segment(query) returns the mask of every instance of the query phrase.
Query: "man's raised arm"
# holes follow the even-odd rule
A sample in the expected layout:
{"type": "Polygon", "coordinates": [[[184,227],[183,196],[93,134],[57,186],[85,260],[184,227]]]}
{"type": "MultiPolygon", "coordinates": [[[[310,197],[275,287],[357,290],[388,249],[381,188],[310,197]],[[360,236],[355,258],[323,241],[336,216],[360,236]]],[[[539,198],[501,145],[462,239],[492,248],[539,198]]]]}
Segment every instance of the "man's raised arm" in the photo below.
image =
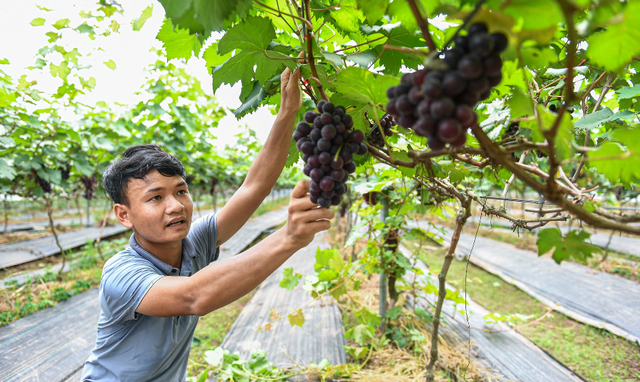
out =
{"type": "Polygon", "coordinates": [[[268,195],[275,184],[285,165],[295,124],[295,118],[302,104],[302,96],[299,82],[301,70],[297,69],[293,74],[287,67],[281,75],[281,106],[271,131],[266,141],[249,170],[245,180],[240,188],[220,211],[217,217],[218,237],[217,245],[221,245],[225,242],[239,230],[268,195]]]}

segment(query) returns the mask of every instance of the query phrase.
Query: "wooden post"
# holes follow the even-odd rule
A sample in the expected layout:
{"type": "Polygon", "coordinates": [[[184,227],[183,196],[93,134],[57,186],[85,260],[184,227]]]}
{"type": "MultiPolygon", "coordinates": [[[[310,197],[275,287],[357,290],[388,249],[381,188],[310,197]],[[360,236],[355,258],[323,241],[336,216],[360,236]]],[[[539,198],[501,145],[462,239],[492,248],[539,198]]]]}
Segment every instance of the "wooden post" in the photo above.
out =
{"type": "MultiPolygon", "coordinates": [[[[381,318],[380,325],[380,329],[383,333],[386,329],[386,322],[387,300],[387,296],[388,284],[387,276],[384,269],[385,267],[383,254],[381,254],[380,263],[383,269],[380,275],[379,286],[379,314],[381,318]]],[[[379,197],[383,207],[381,211],[381,218],[382,222],[386,224],[389,214],[389,205],[388,198],[383,196],[384,197],[379,197]]]]}

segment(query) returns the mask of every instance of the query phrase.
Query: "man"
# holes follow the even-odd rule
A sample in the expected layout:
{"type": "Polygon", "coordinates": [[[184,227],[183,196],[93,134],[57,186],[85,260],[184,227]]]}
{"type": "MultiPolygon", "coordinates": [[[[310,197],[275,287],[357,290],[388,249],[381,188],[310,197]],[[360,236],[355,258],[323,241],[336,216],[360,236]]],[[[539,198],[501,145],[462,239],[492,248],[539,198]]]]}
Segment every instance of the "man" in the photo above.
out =
{"type": "Polygon", "coordinates": [[[285,164],[297,114],[303,100],[299,86],[300,72],[286,69],[281,76],[281,107],[273,127],[262,149],[252,165],[242,186],[219,212],[200,218],[191,225],[193,205],[185,180],[184,168],[178,160],[154,145],[138,145],[125,150],[122,159],[112,162],[103,174],[103,185],[114,203],[114,212],[120,223],[134,231],[130,241],[130,247],[111,258],[104,266],[100,288],[101,309],[96,345],[84,367],[81,380],[102,382],[121,381],[153,381],[184,382],[192,337],[199,317],[233,302],[253,289],[299,249],[309,244],[316,233],[329,228],[333,213],[310,202],[308,195],[309,183],[303,180],[295,187],[291,195],[286,225],[254,247],[235,257],[217,262],[219,247],[239,230],[270,192],[285,164]]]}

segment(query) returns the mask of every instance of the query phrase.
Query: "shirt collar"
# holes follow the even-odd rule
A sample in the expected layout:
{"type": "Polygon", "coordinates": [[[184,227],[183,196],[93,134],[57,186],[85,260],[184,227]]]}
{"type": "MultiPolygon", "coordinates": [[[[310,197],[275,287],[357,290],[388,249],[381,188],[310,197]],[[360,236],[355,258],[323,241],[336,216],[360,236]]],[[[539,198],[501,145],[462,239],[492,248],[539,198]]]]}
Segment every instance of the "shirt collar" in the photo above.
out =
{"type": "MultiPolygon", "coordinates": [[[[135,237],[135,234],[132,234],[129,243],[130,247],[140,256],[153,264],[157,268],[166,275],[177,275],[177,269],[159,259],[143,248],[138,243],[135,237]]],[[[189,238],[185,237],[182,241],[182,265],[180,271],[180,276],[191,276],[192,259],[196,257],[195,247],[189,238]]]]}

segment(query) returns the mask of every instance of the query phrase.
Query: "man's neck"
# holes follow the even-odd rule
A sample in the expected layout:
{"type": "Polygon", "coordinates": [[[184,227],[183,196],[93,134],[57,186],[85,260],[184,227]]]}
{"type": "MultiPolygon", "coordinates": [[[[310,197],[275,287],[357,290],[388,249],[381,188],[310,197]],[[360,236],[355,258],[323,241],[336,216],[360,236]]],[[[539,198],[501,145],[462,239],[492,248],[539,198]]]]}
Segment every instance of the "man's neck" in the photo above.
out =
{"type": "Polygon", "coordinates": [[[146,240],[134,230],[136,240],[139,246],[157,258],[167,264],[179,269],[181,268],[182,256],[182,240],[174,242],[162,243],[153,243],[146,240]]]}

